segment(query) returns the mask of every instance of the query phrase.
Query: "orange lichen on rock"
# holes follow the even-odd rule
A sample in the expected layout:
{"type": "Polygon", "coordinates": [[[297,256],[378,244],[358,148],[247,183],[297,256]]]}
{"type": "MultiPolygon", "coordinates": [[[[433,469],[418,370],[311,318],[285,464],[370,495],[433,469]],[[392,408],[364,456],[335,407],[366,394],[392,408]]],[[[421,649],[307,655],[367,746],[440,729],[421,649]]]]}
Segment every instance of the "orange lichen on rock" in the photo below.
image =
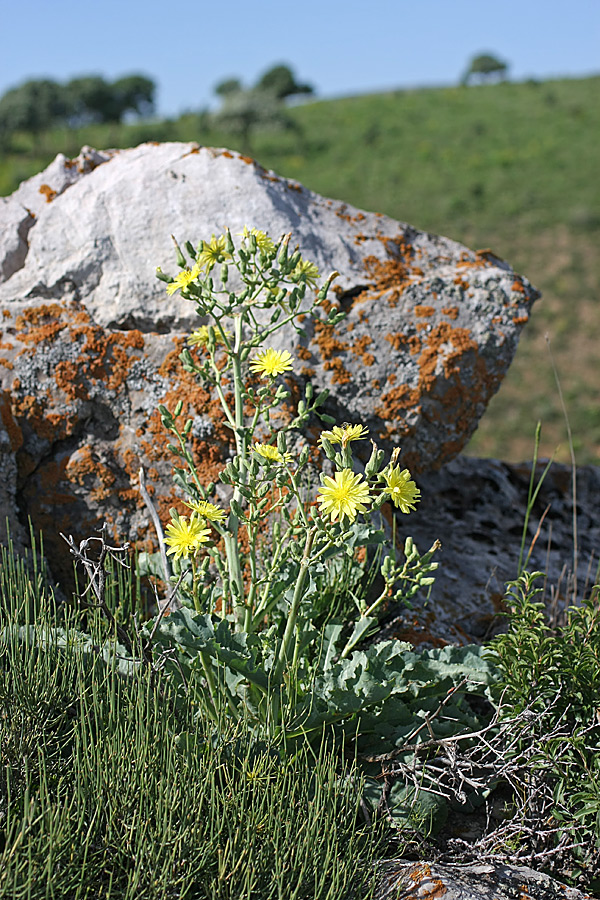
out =
{"type": "Polygon", "coordinates": [[[296,354],[299,359],[307,361],[312,358],[312,353],[306,348],[300,345],[298,345],[295,350],[296,354]]]}
{"type": "Polygon", "coordinates": [[[327,322],[315,321],[315,339],[319,348],[320,354],[323,360],[330,360],[337,354],[349,351],[349,344],[341,340],[335,336],[335,327],[327,322]]]}
{"type": "Polygon", "coordinates": [[[65,468],[65,475],[69,481],[86,488],[91,499],[97,503],[108,499],[115,494],[114,488],[116,477],[115,473],[96,455],[92,446],[87,444],[80,447],[70,458],[65,468]]]}
{"type": "Polygon", "coordinates": [[[367,352],[367,347],[371,345],[373,341],[371,337],[367,335],[364,335],[357,339],[351,347],[351,350],[354,355],[361,359],[361,360],[365,366],[372,366],[376,360],[373,354],[367,352]]]}
{"type": "Polygon", "coordinates": [[[0,394],[0,417],[10,440],[11,450],[14,452],[18,451],[23,445],[23,434],[21,429],[15,420],[11,407],[11,398],[8,391],[2,391],[0,394]]]}
{"type": "Polygon", "coordinates": [[[414,312],[417,317],[428,317],[434,315],[435,311],[435,307],[425,305],[417,304],[414,308],[414,312]]]}
{"type": "Polygon", "coordinates": [[[458,362],[464,353],[470,351],[477,353],[477,345],[468,329],[455,327],[446,322],[440,322],[427,336],[426,345],[422,351],[419,361],[420,377],[420,384],[423,389],[428,390],[435,378],[435,371],[440,354],[440,349],[444,344],[443,365],[444,374],[447,378],[458,370],[458,362]]]}
{"type": "Polygon", "coordinates": [[[66,322],[60,321],[65,313],[65,307],[57,302],[27,309],[16,318],[15,325],[19,332],[16,336],[21,342],[37,345],[45,341],[53,341],[66,326],[66,322]]]}
{"type": "Polygon", "coordinates": [[[89,394],[86,388],[80,381],[80,373],[79,368],[73,361],[61,361],[55,366],[54,375],[57,386],[61,389],[69,400],[82,399],[84,400],[89,399],[89,394]]]}
{"type": "Polygon", "coordinates": [[[442,307],[441,312],[445,315],[449,317],[450,319],[454,320],[458,317],[459,311],[458,307],[454,306],[450,307],[442,307]]]}
{"type": "Polygon", "coordinates": [[[324,369],[333,372],[331,380],[333,384],[345,384],[352,381],[352,374],[344,366],[342,361],[339,357],[332,360],[325,361],[323,365],[324,369]]]}
{"type": "Polygon", "coordinates": [[[46,197],[46,202],[49,203],[55,199],[57,195],[57,191],[53,190],[48,184],[42,184],[39,188],[39,193],[46,197]]]}

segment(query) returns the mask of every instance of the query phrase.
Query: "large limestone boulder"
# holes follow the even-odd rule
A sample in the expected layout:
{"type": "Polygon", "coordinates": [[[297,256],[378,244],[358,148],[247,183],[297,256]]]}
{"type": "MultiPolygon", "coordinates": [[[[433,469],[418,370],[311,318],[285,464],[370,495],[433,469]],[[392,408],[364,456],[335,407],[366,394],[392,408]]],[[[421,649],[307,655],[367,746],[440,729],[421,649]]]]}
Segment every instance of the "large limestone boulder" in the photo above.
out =
{"type": "Polygon", "coordinates": [[[144,145],[124,151],[85,151],[74,161],[59,155],[50,167],[0,202],[0,384],[7,497],[15,496],[22,522],[29,513],[51,543],[59,530],[83,534],[106,518],[122,539],[143,540],[148,534],[147,516],[136,489],[137,469],[145,464],[163,514],[173,502],[170,460],[156,406],[182,400],[194,421],[193,440],[204,477],[213,481],[230,447],[215,401],[182,371],[177,358],[187,333],[199,324],[192,305],[177,295],[169,299],[154,269],[176,272],[171,236],[195,243],[229,227],[234,235],[248,224],[278,236],[291,231],[304,256],[317,264],[324,277],[335,269],[340,273],[332,299],[348,316],[335,330],[323,321],[305,324],[306,340],[291,331],[279,339],[298,358],[295,377],[332,390],[329,410],[341,421],[362,421],[384,447],[402,446],[402,461],[416,473],[434,470],[454,457],[466,443],[508,367],[537,291],[489,251],[474,252],[452,241],[420,232],[404,224],[321,197],[264,169],[251,159],[226,151],[176,143],[144,145]]]}

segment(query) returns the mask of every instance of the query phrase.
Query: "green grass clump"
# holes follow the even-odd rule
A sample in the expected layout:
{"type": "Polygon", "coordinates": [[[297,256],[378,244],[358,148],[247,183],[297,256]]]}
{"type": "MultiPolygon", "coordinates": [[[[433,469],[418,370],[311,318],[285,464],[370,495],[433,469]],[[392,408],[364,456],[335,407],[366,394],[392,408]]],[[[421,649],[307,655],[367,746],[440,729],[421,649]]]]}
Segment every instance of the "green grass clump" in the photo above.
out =
{"type": "Polygon", "coordinates": [[[591,871],[593,877],[588,887],[600,889],[600,713],[600,600],[598,587],[594,587],[588,597],[564,610],[559,621],[551,622],[541,599],[542,588],[537,584],[543,573],[525,573],[508,586],[506,600],[509,622],[508,633],[497,636],[492,643],[501,675],[496,688],[502,700],[504,718],[525,721],[521,739],[510,741],[505,757],[507,763],[523,766],[528,772],[524,790],[530,793],[530,802],[523,805],[516,818],[540,818],[539,832],[553,822],[546,849],[550,866],[560,860],[560,847],[571,847],[570,851],[562,853],[563,860],[570,858],[571,874],[591,871]],[[545,801],[551,814],[550,819],[542,814],[545,801]]]}
{"type": "Polygon", "coordinates": [[[218,732],[197,710],[170,691],[167,683],[145,665],[124,675],[116,658],[105,658],[97,651],[105,639],[99,622],[88,611],[83,635],[81,614],[59,607],[44,586],[42,573],[32,572],[3,547],[0,572],[0,879],[0,897],[59,900],[158,898],[258,898],[339,900],[352,888],[368,897],[375,835],[359,824],[360,778],[326,742],[315,752],[306,748],[284,759],[275,747],[257,741],[243,724],[224,721],[218,732]]]}

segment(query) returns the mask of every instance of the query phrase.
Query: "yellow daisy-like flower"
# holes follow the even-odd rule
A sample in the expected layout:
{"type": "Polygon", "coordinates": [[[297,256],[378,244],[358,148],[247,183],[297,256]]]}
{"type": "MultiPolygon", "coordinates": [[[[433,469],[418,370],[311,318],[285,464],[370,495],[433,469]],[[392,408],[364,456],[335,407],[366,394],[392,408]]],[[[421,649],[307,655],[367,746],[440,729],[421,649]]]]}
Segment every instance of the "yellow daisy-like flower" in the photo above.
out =
{"type": "Polygon", "coordinates": [[[186,268],[179,273],[173,281],[166,286],[166,291],[168,295],[173,295],[178,289],[184,289],[200,275],[200,268],[196,263],[192,270],[186,268]]]}
{"type": "Polygon", "coordinates": [[[207,501],[200,501],[196,502],[186,502],[185,505],[187,506],[201,517],[209,521],[220,523],[226,518],[227,514],[224,510],[213,504],[207,501]]]}
{"type": "MultiPolygon", "coordinates": [[[[189,335],[187,342],[189,346],[205,347],[208,346],[209,338],[209,329],[207,325],[201,326],[189,335]]],[[[225,343],[222,335],[215,327],[215,341],[217,345],[225,343]]],[[[225,328],[224,332],[228,339],[233,335],[227,330],[225,328]]]]}
{"type": "Polygon", "coordinates": [[[253,227],[249,229],[245,225],[241,236],[247,240],[252,235],[255,237],[258,248],[265,254],[273,252],[275,248],[275,242],[263,231],[261,231],[253,227]]]}
{"type": "Polygon", "coordinates": [[[332,521],[347,519],[352,523],[358,514],[366,511],[367,506],[371,501],[368,484],[364,482],[362,474],[354,474],[351,469],[345,469],[340,472],[336,472],[334,478],[323,476],[323,485],[318,491],[317,499],[321,506],[321,515],[330,516],[332,521]]]}
{"type": "Polygon", "coordinates": [[[262,376],[274,377],[288,371],[293,369],[292,363],[293,359],[288,351],[277,351],[273,348],[268,348],[259,352],[250,362],[249,366],[251,371],[262,376]]]}
{"type": "Polygon", "coordinates": [[[277,447],[272,445],[255,443],[253,450],[263,458],[268,461],[281,464],[292,462],[292,455],[287,453],[285,455],[280,452],[277,447]]]}
{"type": "Polygon", "coordinates": [[[215,264],[223,262],[232,257],[226,249],[226,236],[215,237],[213,233],[210,242],[202,241],[202,250],[197,256],[197,264],[201,269],[205,269],[207,273],[211,271],[215,264]]]}
{"type": "Polygon", "coordinates": [[[166,527],[167,536],[164,541],[170,547],[166,554],[174,554],[175,561],[181,557],[189,558],[190,554],[195,554],[202,543],[207,542],[210,537],[210,531],[203,527],[203,523],[192,514],[189,523],[186,516],[178,516],[176,521],[169,523],[166,527]]]}
{"type": "Polygon", "coordinates": [[[319,440],[326,438],[331,444],[341,443],[343,449],[349,442],[359,440],[365,437],[368,433],[368,428],[360,424],[353,425],[348,423],[344,423],[340,426],[335,426],[329,431],[325,431],[321,433],[319,440]]]}
{"type": "Polygon", "coordinates": [[[310,287],[316,287],[317,280],[319,276],[319,271],[317,266],[313,263],[309,261],[301,259],[291,274],[292,280],[301,282],[306,284],[310,287]]]}
{"type": "Polygon", "coordinates": [[[420,490],[412,479],[409,470],[405,469],[401,471],[399,467],[393,467],[383,474],[386,484],[384,492],[389,494],[391,499],[395,506],[400,508],[402,512],[408,514],[410,511],[415,509],[415,505],[420,499],[420,490]]]}

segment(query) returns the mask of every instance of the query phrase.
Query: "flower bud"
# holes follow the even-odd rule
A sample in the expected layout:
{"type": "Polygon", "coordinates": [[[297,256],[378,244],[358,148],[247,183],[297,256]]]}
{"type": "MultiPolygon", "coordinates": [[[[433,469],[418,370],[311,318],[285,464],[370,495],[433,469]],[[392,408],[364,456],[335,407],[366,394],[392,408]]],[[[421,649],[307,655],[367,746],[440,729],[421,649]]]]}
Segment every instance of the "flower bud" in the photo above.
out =
{"type": "Polygon", "coordinates": [[[181,268],[186,268],[186,261],[184,256],[179,246],[177,241],[173,235],[170,236],[175,246],[176,252],[176,257],[177,265],[181,268]]]}

